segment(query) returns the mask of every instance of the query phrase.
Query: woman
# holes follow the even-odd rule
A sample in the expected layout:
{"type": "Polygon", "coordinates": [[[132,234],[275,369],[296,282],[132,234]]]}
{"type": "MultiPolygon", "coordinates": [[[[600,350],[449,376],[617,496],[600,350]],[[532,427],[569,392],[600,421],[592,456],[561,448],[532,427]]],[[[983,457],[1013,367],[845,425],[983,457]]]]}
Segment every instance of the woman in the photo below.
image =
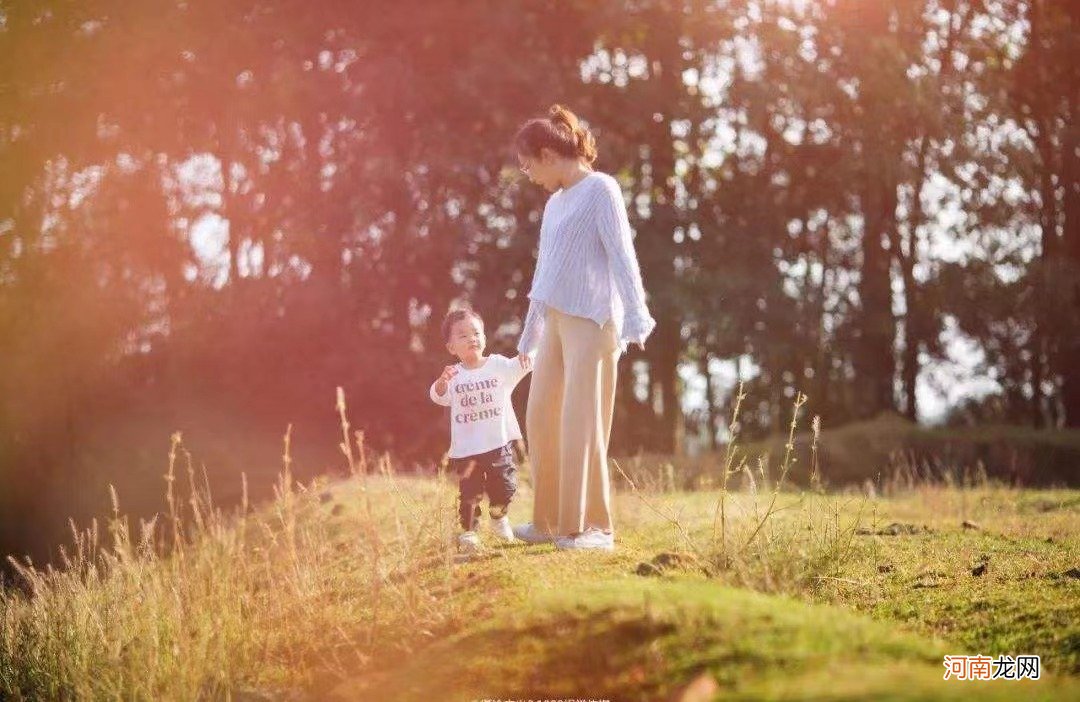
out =
{"type": "Polygon", "coordinates": [[[552,193],[545,206],[541,226],[538,258],[529,297],[530,303],[517,349],[526,358],[537,352],[526,415],[527,436],[535,486],[534,520],[515,529],[516,537],[531,543],[554,541],[559,549],[614,549],[607,453],[613,414],[617,360],[631,342],[643,345],[656,323],[649,313],[622,192],[615,178],[591,169],[597,155],[594,137],[568,109],[555,105],[547,117],[529,120],[519,129],[515,142],[522,171],[534,182],[552,193]]]}

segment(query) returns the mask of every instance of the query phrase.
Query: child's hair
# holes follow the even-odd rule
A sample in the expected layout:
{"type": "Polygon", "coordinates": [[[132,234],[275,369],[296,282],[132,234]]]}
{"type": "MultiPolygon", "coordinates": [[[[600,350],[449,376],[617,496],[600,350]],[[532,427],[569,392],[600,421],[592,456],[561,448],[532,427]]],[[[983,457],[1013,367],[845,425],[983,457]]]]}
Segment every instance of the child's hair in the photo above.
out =
{"type": "Polygon", "coordinates": [[[547,117],[529,119],[519,130],[515,138],[515,146],[520,154],[531,157],[538,157],[544,147],[567,158],[578,158],[590,165],[597,159],[597,151],[595,139],[588,128],[582,124],[575,114],[561,105],[556,104],[551,107],[547,117]]]}
{"type": "Polygon", "coordinates": [[[484,321],[471,307],[465,306],[450,309],[446,315],[442,323],[441,329],[444,342],[449,341],[452,328],[457,322],[471,317],[477,320],[483,328],[484,321]]]}

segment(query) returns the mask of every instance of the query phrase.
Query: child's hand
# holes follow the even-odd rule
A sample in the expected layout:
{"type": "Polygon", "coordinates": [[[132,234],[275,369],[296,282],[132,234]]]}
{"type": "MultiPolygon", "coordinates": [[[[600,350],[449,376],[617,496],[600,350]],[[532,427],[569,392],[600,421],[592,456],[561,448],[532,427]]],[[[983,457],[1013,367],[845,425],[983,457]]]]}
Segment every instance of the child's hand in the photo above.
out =
{"type": "Polygon", "coordinates": [[[518,355],[518,360],[520,364],[522,369],[526,371],[530,371],[532,367],[532,359],[528,354],[522,353],[518,355]]]}
{"type": "Polygon", "coordinates": [[[436,393],[440,396],[445,395],[447,391],[449,381],[457,374],[458,370],[455,366],[451,365],[445,367],[442,373],[436,382],[436,393]]]}

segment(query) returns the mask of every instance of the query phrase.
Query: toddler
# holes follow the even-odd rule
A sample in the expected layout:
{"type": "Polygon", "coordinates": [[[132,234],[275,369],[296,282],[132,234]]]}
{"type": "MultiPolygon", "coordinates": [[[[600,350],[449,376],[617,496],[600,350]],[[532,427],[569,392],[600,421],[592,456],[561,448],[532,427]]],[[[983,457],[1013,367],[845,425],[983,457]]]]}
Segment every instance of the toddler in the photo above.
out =
{"type": "Polygon", "coordinates": [[[475,552],[481,547],[476,528],[481,512],[480,503],[487,494],[492,531],[502,540],[510,542],[515,538],[506,512],[517,488],[514,442],[523,438],[511,401],[511,391],[531,369],[531,358],[525,354],[513,359],[498,354],[484,355],[486,343],[483,321],[472,309],[456,309],[449,312],[443,322],[442,332],[448,351],[459,359],[459,363],[446,367],[430,388],[430,397],[436,403],[450,408],[451,445],[448,453],[451,468],[459,475],[459,510],[462,532],[458,538],[459,549],[464,552],[475,552]]]}

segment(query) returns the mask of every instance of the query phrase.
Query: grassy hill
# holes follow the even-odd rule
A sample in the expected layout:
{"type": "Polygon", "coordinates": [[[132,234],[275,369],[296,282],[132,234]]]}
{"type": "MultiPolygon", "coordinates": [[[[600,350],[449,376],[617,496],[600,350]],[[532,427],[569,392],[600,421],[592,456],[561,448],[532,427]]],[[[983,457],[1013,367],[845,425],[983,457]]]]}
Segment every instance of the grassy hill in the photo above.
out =
{"type": "MultiPolygon", "coordinates": [[[[883,414],[875,418],[824,429],[817,438],[817,459],[822,480],[835,488],[871,482],[879,488],[893,482],[919,482],[928,479],[970,484],[987,477],[999,482],[1028,487],[1080,487],[1080,429],[1035,429],[1023,426],[987,425],[976,427],[923,427],[895,414],[883,414]]],[[[717,462],[723,462],[724,455],[706,452],[702,455],[676,457],[645,455],[627,460],[628,472],[637,477],[636,465],[640,462],[648,473],[656,465],[670,464],[669,484],[684,489],[711,488],[717,462]]],[[[786,451],[787,433],[766,439],[743,444],[743,455],[751,457],[750,468],[756,467],[756,457],[764,457],[771,469],[778,472],[786,451]]],[[[808,487],[814,437],[812,430],[795,434],[792,453],[797,462],[787,481],[808,487]]]]}
{"type": "MultiPolygon", "coordinates": [[[[854,494],[752,490],[724,494],[722,514],[719,491],[622,490],[614,497],[619,549],[613,554],[556,552],[551,546],[493,545],[480,557],[462,561],[453,551],[455,484],[448,480],[396,476],[388,459],[346,480],[296,486],[285,473],[270,504],[225,513],[213,507],[197,476],[177,459],[166,511],[151,523],[130,524],[119,512],[74,536],[63,569],[20,567],[21,575],[0,597],[0,698],[12,699],[446,700],[556,698],[631,700],[778,699],[1075,699],[1080,693],[1080,492],[1073,490],[1015,490],[984,481],[972,487],[921,482],[870,498],[854,494]],[[1040,681],[943,681],[944,654],[1040,654],[1043,668],[1040,681]]],[[[531,498],[527,480],[510,516],[527,520],[531,498]]]]}

